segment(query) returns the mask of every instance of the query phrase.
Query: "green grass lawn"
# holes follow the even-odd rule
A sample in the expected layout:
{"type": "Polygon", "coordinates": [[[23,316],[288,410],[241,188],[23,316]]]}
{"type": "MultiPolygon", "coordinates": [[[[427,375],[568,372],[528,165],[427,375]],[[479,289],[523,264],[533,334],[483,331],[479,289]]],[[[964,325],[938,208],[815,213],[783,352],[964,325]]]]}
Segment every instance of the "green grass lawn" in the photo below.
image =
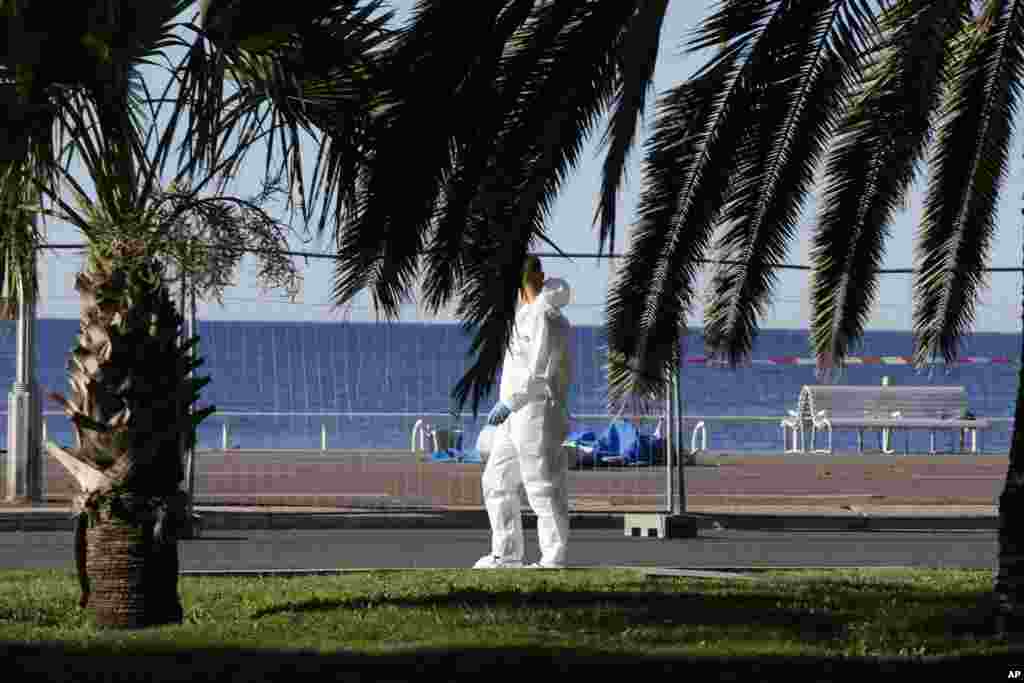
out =
{"type": "Polygon", "coordinates": [[[941,570],[780,571],[756,573],[753,580],[646,577],[628,570],[527,571],[402,571],[322,577],[269,578],[182,577],[179,586],[186,613],[185,624],[132,632],[96,630],[77,606],[78,586],[71,572],[0,571],[0,648],[0,661],[12,661],[24,676],[50,680],[96,678],[154,680],[291,680],[297,675],[320,673],[351,681],[345,672],[360,672],[364,680],[457,679],[479,672],[541,675],[553,668],[642,676],[680,665],[712,667],[715,671],[799,671],[821,681],[861,668],[898,668],[913,665],[990,667],[1004,681],[1009,667],[1024,668],[1024,649],[993,635],[988,606],[992,572],[941,570]]]}

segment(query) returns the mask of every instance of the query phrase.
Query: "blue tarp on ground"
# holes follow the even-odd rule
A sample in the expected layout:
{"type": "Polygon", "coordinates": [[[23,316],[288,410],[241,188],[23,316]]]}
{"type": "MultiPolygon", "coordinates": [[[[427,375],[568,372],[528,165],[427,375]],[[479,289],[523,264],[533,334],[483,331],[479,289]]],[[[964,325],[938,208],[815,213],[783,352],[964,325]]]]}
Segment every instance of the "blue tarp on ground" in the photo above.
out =
{"type": "MultiPolygon", "coordinates": [[[[657,455],[664,447],[664,440],[660,436],[641,434],[631,422],[623,420],[612,422],[602,434],[598,435],[592,431],[573,432],[568,435],[562,445],[576,447],[576,466],[612,465],[643,466],[654,464],[657,455]]],[[[430,462],[447,463],[470,463],[483,464],[482,458],[476,449],[463,450],[455,448],[442,451],[436,451],[429,456],[430,462]]]]}
{"type": "Polygon", "coordinates": [[[436,451],[430,455],[431,462],[452,463],[469,463],[482,464],[482,460],[479,452],[475,449],[464,451],[455,448],[442,451],[436,451]]]}
{"type": "Polygon", "coordinates": [[[641,434],[630,421],[618,420],[612,422],[600,437],[592,431],[586,431],[570,433],[563,444],[576,448],[577,457],[576,462],[577,466],[610,465],[650,465],[654,463],[657,452],[664,447],[663,440],[660,436],[641,434]]]}

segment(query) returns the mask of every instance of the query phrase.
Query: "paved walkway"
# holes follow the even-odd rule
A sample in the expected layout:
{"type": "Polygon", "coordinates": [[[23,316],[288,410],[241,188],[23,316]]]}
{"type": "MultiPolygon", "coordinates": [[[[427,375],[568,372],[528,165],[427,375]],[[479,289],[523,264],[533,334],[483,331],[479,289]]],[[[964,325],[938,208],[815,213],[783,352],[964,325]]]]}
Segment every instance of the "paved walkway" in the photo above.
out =
{"type": "MultiPolygon", "coordinates": [[[[687,512],[695,515],[701,528],[788,529],[996,529],[996,504],[1009,461],[1005,455],[958,456],[940,455],[882,456],[875,454],[855,455],[699,454],[695,466],[685,468],[687,512]]],[[[442,528],[488,528],[480,494],[481,466],[416,462],[406,451],[245,451],[202,451],[197,455],[196,504],[205,529],[442,528]]],[[[625,514],[654,510],[665,502],[665,472],[656,467],[572,471],[570,484],[576,528],[623,529],[625,514]]],[[[74,486],[58,462],[48,459],[48,492],[56,504],[33,506],[0,505],[0,531],[72,529],[69,500],[74,486]]]]}

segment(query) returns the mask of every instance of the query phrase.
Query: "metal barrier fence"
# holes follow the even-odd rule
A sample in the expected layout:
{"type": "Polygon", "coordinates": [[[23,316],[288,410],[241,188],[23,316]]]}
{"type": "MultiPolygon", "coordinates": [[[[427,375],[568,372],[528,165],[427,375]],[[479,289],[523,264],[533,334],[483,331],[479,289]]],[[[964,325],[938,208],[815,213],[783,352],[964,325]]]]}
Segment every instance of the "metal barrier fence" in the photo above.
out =
{"type": "MultiPolygon", "coordinates": [[[[481,480],[483,463],[463,460],[433,458],[434,439],[442,431],[448,444],[457,443],[457,435],[428,421],[430,414],[411,421],[408,449],[336,448],[314,429],[307,432],[307,444],[292,448],[261,448],[247,441],[245,430],[227,431],[236,442],[226,449],[223,442],[198,448],[188,465],[196,505],[310,506],[401,511],[427,508],[482,509],[481,480]]],[[[570,472],[570,508],[575,512],[669,512],[672,508],[669,462],[660,459],[652,466],[622,466],[578,459],[567,449],[572,465],[570,472]]],[[[778,427],[781,417],[686,416],[683,444],[687,449],[703,450],[705,434],[713,451],[717,435],[724,427],[750,426],[778,427]]],[[[52,502],[67,503],[76,490],[63,466],[46,457],[44,497],[52,502]]],[[[781,430],[774,447],[757,452],[723,451],[734,455],[792,457],[784,453],[781,430]]],[[[52,436],[63,414],[48,412],[45,438],[52,436]]],[[[1012,419],[992,420],[1008,442],[1012,419]]],[[[940,451],[956,451],[954,435],[939,444],[940,451]]],[[[0,454],[0,481],[5,476],[8,453],[0,454]]],[[[986,438],[984,452],[991,455],[993,438],[986,438]]],[[[647,428],[663,416],[646,416],[647,428]]],[[[902,453],[902,438],[893,457],[896,462],[902,453]]],[[[223,440],[224,422],[214,425],[223,440]]],[[[839,449],[835,455],[855,453],[852,449],[839,449]]],[[[217,417],[238,420],[238,415],[222,415],[217,417]]],[[[587,415],[587,420],[609,416],[587,415]]],[[[700,474],[698,467],[688,477],[700,474]]],[[[463,434],[464,442],[474,438],[463,434]]]]}
{"type": "MultiPolygon", "coordinates": [[[[258,291],[252,283],[253,262],[250,258],[241,269],[251,283],[227,290],[223,304],[199,300],[200,352],[208,361],[200,372],[215,379],[205,400],[223,408],[199,428],[198,494],[210,501],[313,499],[329,504],[382,501],[392,504],[479,504],[479,463],[433,461],[426,446],[418,458],[411,458],[414,429],[420,423],[419,440],[428,441],[427,430],[454,445],[472,446],[483,421],[443,411],[461,363],[452,347],[431,338],[393,335],[388,356],[378,345],[383,335],[351,334],[339,342],[316,330],[303,342],[293,330],[265,329],[266,321],[285,320],[300,323],[360,322],[380,333],[389,324],[376,322],[367,295],[338,310],[329,302],[330,261],[309,261],[303,271],[307,288],[295,301],[258,291]],[[207,321],[237,321],[254,327],[242,330],[202,328],[207,321]],[[374,400],[362,400],[373,391],[387,396],[376,403],[403,411],[374,410],[374,400]],[[258,409],[260,399],[275,410],[258,409]]],[[[814,382],[814,359],[809,357],[805,328],[810,312],[805,271],[780,271],[778,289],[753,354],[754,371],[725,383],[725,370],[684,371],[681,445],[689,450],[783,455],[781,419],[797,398],[792,386],[814,382]]],[[[613,467],[587,459],[573,468],[574,509],[662,509],[670,493],[665,466],[613,467]]],[[[979,337],[966,352],[979,362],[953,382],[973,384],[973,395],[988,397],[976,412],[996,423],[983,437],[982,451],[994,454],[1008,450],[1020,336],[1012,353],[979,337]],[[996,356],[1013,356],[998,368],[996,356]]],[[[41,382],[49,389],[64,390],[66,351],[76,329],[80,302],[73,290],[74,275],[82,266],[82,252],[40,252],[41,288],[38,318],[67,318],[68,327],[36,343],[59,350],[56,360],[43,358],[41,382]]],[[[872,340],[861,350],[863,365],[850,367],[846,381],[877,384],[874,374],[891,370],[872,367],[867,359],[912,352],[906,346],[913,275],[885,275],[867,328],[896,336],[872,340]]],[[[567,279],[576,289],[565,311],[573,326],[600,325],[613,262],[544,260],[547,274],[567,279]]],[[[574,429],[601,432],[609,422],[603,389],[602,358],[578,358],[574,429]]],[[[1020,273],[993,273],[994,286],[985,291],[977,315],[978,329],[1002,329],[1020,318],[1020,273]]],[[[451,312],[431,316],[413,304],[403,308],[402,321],[418,323],[455,323],[451,312]]],[[[61,412],[45,411],[51,436],[69,440],[70,428],[61,412]]],[[[686,362],[702,368],[700,335],[691,334],[686,362]]],[[[852,452],[854,435],[835,434],[837,452],[852,452]]],[[[912,452],[926,452],[927,434],[911,434],[912,452]]],[[[698,304],[689,323],[696,331],[702,327],[702,312],[698,304]]],[[[645,420],[642,431],[652,433],[659,415],[645,420]]],[[[946,450],[956,446],[954,433],[938,444],[946,450]]],[[[703,274],[697,286],[700,303],[708,276],[703,274]]],[[[4,339],[13,362],[13,334],[4,339]]],[[[594,327],[585,333],[596,339],[594,327]]]]}
{"type": "MultiPolygon", "coordinates": [[[[474,421],[467,418],[453,425],[447,413],[331,413],[295,412],[261,413],[217,412],[208,419],[197,445],[201,450],[291,450],[314,451],[349,450],[398,452],[394,447],[375,448],[373,444],[349,445],[338,443],[339,425],[347,420],[376,422],[382,419],[395,419],[411,453],[424,457],[448,449],[471,451],[484,424],[483,416],[474,421]],[[267,432],[279,424],[291,427],[299,423],[305,428],[298,433],[292,433],[286,445],[268,441],[267,432]]],[[[785,416],[683,415],[683,448],[690,453],[706,451],[752,455],[786,455],[786,434],[781,424],[785,416]],[[771,435],[770,440],[747,438],[745,447],[736,447],[737,440],[742,437],[744,427],[752,427],[771,435]]],[[[979,452],[991,454],[1008,453],[1014,418],[990,417],[991,428],[979,432],[980,439],[979,452]]],[[[43,412],[43,439],[64,436],[59,442],[69,443],[71,431],[63,412],[43,412]],[[55,417],[62,425],[55,431],[52,427],[55,417]]],[[[574,415],[572,431],[600,431],[613,419],[611,415],[574,415]]],[[[622,418],[641,423],[639,432],[646,435],[663,429],[664,415],[629,415],[622,418]]],[[[956,452],[959,446],[957,432],[947,431],[940,434],[937,448],[956,452]]],[[[850,453],[857,447],[837,430],[834,439],[836,453],[850,453]]],[[[910,438],[914,452],[921,452],[922,437],[912,432],[899,438],[901,450],[904,437],[910,438]]],[[[811,436],[809,431],[804,435],[807,446],[811,447],[811,436]]],[[[585,466],[602,466],[588,462],[585,466]]],[[[825,444],[823,436],[818,445],[825,444]]]]}
{"type": "MultiPolygon", "coordinates": [[[[356,415],[307,413],[243,414],[219,413],[209,418],[207,432],[219,435],[219,443],[201,441],[191,462],[194,496],[199,504],[314,505],[348,507],[407,509],[423,507],[478,508],[483,506],[480,479],[485,461],[473,458],[473,445],[484,420],[466,420],[467,430],[452,429],[449,414],[413,414],[365,413],[356,415]],[[406,427],[408,449],[362,447],[338,448],[331,443],[326,419],[377,420],[396,417],[406,427]],[[264,448],[256,439],[247,438],[246,425],[259,426],[258,431],[266,432],[268,418],[305,421],[310,427],[319,423],[319,430],[311,429],[289,447],[264,448]],[[450,447],[451,458],[438,457],[450,447]]],[[[665,456],[646,466],[622,466],[584,457],[584,452],[566,447],[565,454],[570,460],[570,506],[575,511],[662,511],[668,508],[665,456]]],[[[46,462],[48,498],[62,500],[73,494],[72,482],[58,463],[46,462]]],[[[43,414],[43,437],[68,446],[72,435],[64,413],[48,411],[43,414]]],[[[662,416],[622,416],[642,424],[663,421],[662,416]]],[[[611,415],[581,415],[582,420],[607,424],[611,415]]]]}
{"type": "MultiPolygon", "coordinates": [[[[211,416],[211,430],[220,441],[201,443],[192,459],[194,495],[198,504],[277,505],[404,509],[448,507],[457,509],[482,507],[480,480],[484,463],[455,457],[439,460],[434,454],[447,448],[462,445],[469,452],[476,437],[475,429],[453,430],[446,413],[400,415],[408,427],[408,448],[340,448],[333,444],[324,418],[352,417],[315,415],[245,415],[236,413],[211,416]],[[302,441],[289,448],[263,448],[244,427],[273,417],[306,420],[320,428],[307,430],[302,441]]],[[[671,506],[668,464],[662,453],[651,466],[617,465],[579,457],[580,451],[565,449],[571,465],[570,480],[571,509],[577,512],[639,511],[664,512],[671,506]]],[[[785,456],[779,416],[705,416],[684,416],[683,447],[689,451],[710,451],[752,456],[785,456]],[[774,447],[755,451],[724,450],[715,448],[720,430],[744,425],[779,429],[774,447]]],[[[68,500],[74,491],[70,480],[59,464],[47,461],[47,496],[52,500],[68,500]]],[[[993,442],[1009,441],[1012,418],[994,418],[994,428],[985,436],[983,453],[994,454],[993,442]],[[992,438],[995,431],[1003,432],[1001,439],[992,438]]],[[[663,427],[664,415],[624,417],[642,425],[642,433],[663,427]]],[[[55,438],[55,423],[67,420],[62,413],[47,411],[44,416],[44,438],[55,438]]],[[[579,423],[607,424],[611,415],[577,415],[579,423]]],[[[955,433],[938,444],[940,451],[959,451],[955,433]]],[[[835,454],[852,454],[853,448],[839,448],[835,454]]],[[[903,453],[900,439],[895,457],[903,453]]],[[[372,419],[374,415],[362,415],[356,419],[372,419]]],[[[466,425],[482,426],[482,419],[466,425]]]]}

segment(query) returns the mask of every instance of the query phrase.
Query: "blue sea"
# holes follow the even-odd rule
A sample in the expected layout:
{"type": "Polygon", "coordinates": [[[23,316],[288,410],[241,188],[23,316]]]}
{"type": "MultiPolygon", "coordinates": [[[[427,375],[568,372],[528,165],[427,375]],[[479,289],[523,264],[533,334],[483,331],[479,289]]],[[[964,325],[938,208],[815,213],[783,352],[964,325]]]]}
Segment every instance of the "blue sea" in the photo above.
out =
{"type": "MultiPolygon", "coordinates": [[[[429,323],[295,322],[199,321],[201,356],[206,360],[200,374],[212,376],[200,405],[215,405],[220,413],[206,420],[199,432],[200,448],[220,448],[227,421],[229,446],[252,448],[319,448],[325,435],[328,448],[409,448],[413,426],[421,418],[432,424],[462,430],[465,444],[472,443],[497,392],[482,408],[482,416],[452,416],[451,389],[468,367],[469,340],[458,325],[429,323]]],[[[810,354],[806,330],[765,330],[758,336],[751,366],[734,370],[707,366],[697,361],[704,351],[702,334],[693,330],[687,339],[683,389],[688,429],[700,418],[707,422],[710,450],[782,452],[782,434],[778,422],[725,422],[722,417],[777,417],[794,407],[802,385],[816,382],[814,365],[807,365],[810,354]]],[[[870,363],[849,366],[839,383],[880,384],[884,375],[896,384],[953,384],[967,387],[972,412],[980,416],[1005,418],[1013,416],[1021,343],[1019,334],[980,333],[967,338],[964,354],[975,362],[917,372],[896,358],[913,353],[909,332],[869,332],[855,353],[870,363]]],[[[607,413],[601,328],[575,327],[576,366],[571,411],[576,415],[607,413]]],[[[66,363],[78,329],[77,319],[44,319],[37,322],[37,379],[45,392],[67,390],[66,363]]],[[[0,322],[0,382],[13,383],[15,370],[15,323],[0,322]]],[[[44,402],[49,438],[71,444],[70,424],[53,403],[44,402]]],[[[984,436],[983,447],[988,453],[1008,450],[1009,423],[1003,420],[984,436]]],[[[607,417],[576,421],[574,429],[604,429],[607,417]]],[[[836,433],[836,448],[853,450],[855,435],[836,433]]],[[[928,433],[912,434],[911,450],[927,451],[928,433]]],[[[0,420],[0,431],[6,432],[6,420],[0,420]]]]}

